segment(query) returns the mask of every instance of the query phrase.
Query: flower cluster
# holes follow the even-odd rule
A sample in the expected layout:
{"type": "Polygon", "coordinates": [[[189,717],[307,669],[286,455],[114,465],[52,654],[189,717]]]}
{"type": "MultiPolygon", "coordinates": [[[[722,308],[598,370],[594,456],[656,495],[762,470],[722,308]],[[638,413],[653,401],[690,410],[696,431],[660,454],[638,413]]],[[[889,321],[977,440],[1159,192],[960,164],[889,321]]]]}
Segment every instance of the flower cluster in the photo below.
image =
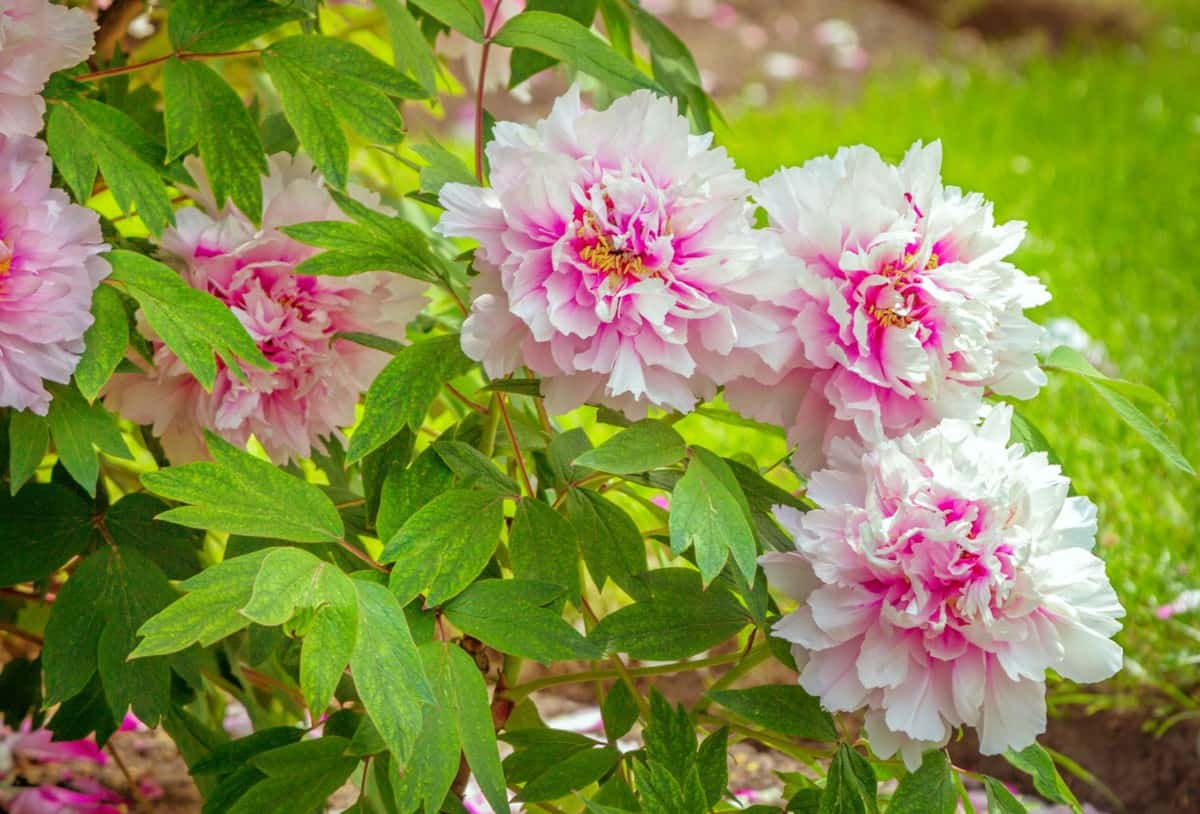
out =
{"type": "Polygon", "coordinates": [[[52,397],[43,382],[68,383],[84,348],[83,336],[93,319],[90,313],[92,293],[110,268],[98,255],[106,250],[96,213],[71,204],[64,192],[51,188],[52,166],[44,143],[32,137],[41,130],[45,103],[40,94],[52,72],[76,65],[92,52],[95,23],[82,11],[53,4],[46,0],[0,0],[0,406],[46,414],[52,397]]]}
{"type": "Polygon", "coordinates": [[[807,513],[779,506],[775,517],[796,536],[796,552],[765,554],[761,561],[770,582],[801,604],[776,624],[775,634],[793,643],[802,686],[833,711],[867,710],[866,728],[873,751],[885,758],[899,751],[911,770],[921,763],[921,750],[945,745],[954,727],[971,726],[979,730],[981,753],[996,754],[1029,746],[1046,725],[1044,676],[1049,669],[1077,682],[1103,681],[1122,667],[1121,648],[1109,638],[1119,629],[1123,611],[1106,577],[1104,563],[1091,552],[1096,532],[1096,507],[1084,497],[1068,497],[1069,482],[1043,452],[1028,453],[1019,445],[1009,445],[1011,407],[994,407],[981,425],[949,418],[934,428],[880,443],[864,453],[843,440],[835,443],[830,467],[812,475],[807,496],[819,507],[807,513]]]}
{"type": "MultiPolygon", "coordinates": [[[[202,431],[205,427],[242,446],[253,434],[276,463],[306,457],[354,421],[356,402],[388,360],[387,354],[338,337],[339,332],[362,332],[403,341],[407,323],[423,308],[425,285],[399,275],[373,272],[342,278],[293,275],[293,268],[319,251],[289,238],[279,227],[310,221],[345,220],[309,159],[282,153],[271,157],[269,175],[263,180],[264,204],[261,229],[232,205],[219,209],[211,195],[202,163],[193,158],[184,163],[201,187],[192,194],[199,206],[178,211],[176,228],[166,231],[162,246],[189,284],[216,297],[230,308],[273,366],[272,370],[246,369],[244,382],[222,365],[212,392],[207,393],[169,347],[143,326],[154,347],[154,367],[144,373],[117,374],[105,390],[105,405],[136,422],[151,425],[172,461],[183,462],[205,456],[202,431]]],[[[354,192],[366,203],[377,206],[378,201],[362,190],[354,192]]]]}

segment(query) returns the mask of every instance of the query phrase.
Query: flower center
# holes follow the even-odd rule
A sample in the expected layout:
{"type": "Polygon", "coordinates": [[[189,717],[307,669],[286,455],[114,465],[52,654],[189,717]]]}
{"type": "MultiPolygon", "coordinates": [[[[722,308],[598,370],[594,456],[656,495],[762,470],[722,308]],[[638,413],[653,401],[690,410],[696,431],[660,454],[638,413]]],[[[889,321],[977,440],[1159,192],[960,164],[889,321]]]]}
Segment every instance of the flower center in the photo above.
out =
{"type": "Polygon", "coordinates": [[[654,274],[652,270],[647,269],[642,258],[638,253],[614,246],[616,239],[612,237],[598,236],[595,243],[582,247],[579,252],[580,258],[596,271],[608,275],[614,282],[626,277],[642,278],[654,274]]]}
{"type": "Polygon", "coordinates": [[[0,277],[5,276],[11,268],[13,256],[13,250],[6,241],[0,239],[0,277]]]}

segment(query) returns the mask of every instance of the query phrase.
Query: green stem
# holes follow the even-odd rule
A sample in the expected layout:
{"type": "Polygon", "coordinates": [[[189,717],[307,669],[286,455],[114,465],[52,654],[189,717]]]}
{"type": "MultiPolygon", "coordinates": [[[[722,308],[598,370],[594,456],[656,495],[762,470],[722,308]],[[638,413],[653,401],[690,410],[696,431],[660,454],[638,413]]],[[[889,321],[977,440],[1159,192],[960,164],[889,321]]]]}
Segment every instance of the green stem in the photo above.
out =
{"type": "Polygon", "coordinates": [[[500,419],[499,398],[499,393],[493,393],[489,404],[488,411],[485,417],[479,447],[480,451],[489,459],[494,456],[497,433],[500,419]]]}
{"type": "MultiPolygon", "coordinates": [[[[751,650],[742,658],[740,653],[736,654],[742,659],[709,687],[708,692],[725,689],[738,679],[768,658],[771,654],[769,649],[765,644],[751,650]]],[[[711,703],[707,695],[697,705],[696,710],[703,713],[711,703]]]]}

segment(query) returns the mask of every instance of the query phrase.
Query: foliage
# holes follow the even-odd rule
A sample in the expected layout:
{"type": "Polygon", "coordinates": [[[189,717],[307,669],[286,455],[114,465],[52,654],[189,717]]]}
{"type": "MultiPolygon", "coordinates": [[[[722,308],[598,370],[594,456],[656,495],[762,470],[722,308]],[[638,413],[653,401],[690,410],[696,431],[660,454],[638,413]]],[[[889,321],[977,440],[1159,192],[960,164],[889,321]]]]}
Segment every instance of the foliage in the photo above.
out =
{"type": "MultiPolygon", "coordinates": [[[[465,294],[478,271],[473,254],[429,229],[440,189],[481,181],[487,111],[478,109],[475,172],[431,137],[406,126],[405,112],[453,91],[436,50],[447,34],[492,48],[511,48],[513,82],[548,69],[579,78],[605,100],[641,88],[674,97],[696,132],[708,132],[714,108],[685,44],[636,2],[536,3],[500,25],[476,0],[381,0],[370,13],[267,0],[174,0],[147,51],[61,72],[50,84],[45,135],[62,184],[76,202],[103,213],[111,274],[94,295],[85,351],[70,383],[52,385],[48,415],[4,409],[0,437],[0,581],[16,605],[55,599],[44,619],[40,676],[10,665],[0,677],[42,687],[57,735],[107,740],[127,711],[188,741],[184,754],[206,794],[205,812],[295,812],[315,809],[350,778],[361,785],[360,812],[458,811],[468,772],[495,812],[509,811],[511,794],[530,810],[644,811],[653,814],[736,810],[726,766],[729,743],[752,738],[816,769],[792,790],[788,810],[867,813],[953,810],[962,781],[942,749],[932,750],[889,796],[878,783],[901,772],[847,737],[820,701],[795,684],[731,685],[769,658],[796,667],[775,627],[786,610],[769,591],[759,557],[791,546],[772,509],[808,510],[803,481],[779,463],[788,450],[780,432],[711,403],[687,418],[658,410],[636,422],[594,404],[568,416],[547,416],[540,381],[527,374],[491,378],[460,349],[465,294]],[[432,301],[401,341],[359,330],[330,338],[387,356],[370,378],[356,422],[302,460],[271,461],[262,448],[206,432],[207,459],[170,466],[152,428],[121,419],[102,400],[113,376],[163,363],[152,337],[205,392],[276,373],[277,359],[211,289],[195,287],[156,254],[154,242],[195,213],[175,206],[178,193],[207,185],[217,210],[234,206],[254,227],[265,225],[263,178],[280,143],[310,155],[344,218],[306,221],[279,231],[313,250],[290,271],[324,280],[395,274],[430,286],[432,301]],[[603,714],[603,740],[546,727],[527,700],[545,686],[594,682],[603,714]],[[730,665],[692,708],[673,704],[638,678],[720,666],[730,665]],[[368,206],[353,183],[360,168],[390,155],[388,206],[368,206]],[[221,728],[222,707],[234,700],[248,708],[258,731],[232,740],[221,728]],[[382,24],[387,38],[352,36],[355,19],[382,24]],[[617,744],[640,721],[644,747],[628,753],[617,744]],[[536,679],[531,661],[561,669],[536,679]]],[[[1084,382],[1175,468],[1195,472],[1153,418],[1171,405],[1147,387],[1111,377],[1061,350],[1044,362],[1047,370],[1084,382]]],[[[1079,808],[1048,753],[1036,745],[1007,756],[1050,800],[1079,808]]],[[[985,778],[990,808],[1006,813],[1025,809],[1000,784],[985,778]]],[[[1021,420],[1017,438],[1031,450],[1047,443],[1033,422],[1021,420]]],[[[6,603],[5,631],[27,620],[6,603]]]]}

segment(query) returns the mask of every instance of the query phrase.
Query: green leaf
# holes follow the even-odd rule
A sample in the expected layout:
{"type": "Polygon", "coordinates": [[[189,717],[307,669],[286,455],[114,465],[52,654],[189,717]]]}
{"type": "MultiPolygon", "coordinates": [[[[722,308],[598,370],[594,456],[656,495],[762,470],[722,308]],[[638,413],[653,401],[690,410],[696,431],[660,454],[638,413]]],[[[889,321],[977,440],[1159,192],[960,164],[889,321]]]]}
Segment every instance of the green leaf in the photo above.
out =
{"type": "Polygon", "coordinates": [[[722,459],[697,447],[682,479],[677,484],[673,492],[669,524],[672,553],[679,554],[693,546],[695,550],[697,563],[705,585],[722,570],[730,553],[746,581],[753,584],[757,567],[757,548],[744,497],[731,471],[722,459]]]}
{"type": "Polygon", "coordinates": [[[91,198],[99,165],[94,151],[88,141],[90,136],[88,129],[75,113],[63,104],[56,104],[50,107],[46,128],[46,141],[54,163],[78,203],[84,204],[91,198]]]}
{"type": "Polygon", "coordinates": [[[446,183],[460,183],[474,186],[478,184],[474,174],[461,159],[437,142],[421,145],[415,145],[411,148],[428,164],[420,170],[419,177],[420,191],[436,195],[446,183]]]}
{"type": "Polygon", "coordinates": [[[1035,743],[1020,751],[1008,750],[1003,757],[1016,768],[1032,777],[1035,790],[1049,801],[1070,807],[1077,814],[1081,814],[1082,810],[1077,799],[1061,777],[1049,753],[1038,744],[1035,743]]]}
{"type": "Polygon", "coordinates": [[[433,703],[424,706],[422,724],[409,757],[405,760],[399,777],[394,780],[394,792],[397,808],[404,811],[420,810],[428,814],[437,814],[441,803],[446,797],[459,769],[461,753],[461,740],[455,706],[453,679],[450,673],[450,654],[446,642],[428,642],[419,648],[425,671],[433,691],[433,703]]]}
{"type": "Polygon", "coordinates": [[[239,377],[238,358],[264,370],[271,370],[272,366],[228,307],[208,293],[192,288],[172,269],[143,255],[123,250],[115,250],[106,255],[113,268],[112,280],[121,284],[127,293],[137,301],[149,325],[176,354],[206,391],[210,392],[215,381],[217,369],[214,353],[239,377]]]}
{"type": "Polygon", "coordinates": [[[577,534],[572,524],[546,503],[532,498],[523,498],[518,502],[509,534],[509,552],[513,574],[520,579],[539,581],[559,585],[567,591],[567,596],[578,605],[581,589],[578,565],[579,545],[577,534]]]}
{"type": "Polygon", "coordinates": [[[385,545],[379,561],[394,564],[389,587],[405,605],[424,590],[426,606],[438,605],[455,596],[468,586],[483,569],[497,547],[503,514],[502,498],[488,492],[456,489],[440,495],[417,511],[385,545]]]}
{"type": "Polygon", "coordinates": [[[433,701],[432,691],[428,683],[402,607],[383,585],[356,579],[353,584],[357,594],[358,630],[350,667],[360,699],[381,737],[397,760],[403,763],[422,725],[421,704],[433,701]]]}
{"type": "Polygon", "coordinates": [[[31,478],[47,452],[49,441],[49,425],[45,418],[26,411],[11,413],[8,429],[10,494],[16,495],[27,481],[31,478]]]}
{"type": "MultiPolygon", "coordinates": [[[[399,273],[426,282],[438,280],[441,274],[440,262],[430,250],[428,237],[413,225],[403,220],[373,213],[374,221],[366,224],[341,221],[316,221],[284,227],[280,230],[303,243],[330,250],[302,261],[293,271],[299,274],[345,276],[371,271],[385,271],[399,273]]],[[[396,353],[399,349],[389,348],[387,352],[396,353]]]]}
{"type": "Polygon", "coordinates": [[[1043,367],[1071,374],[1088,381],[1101,383],[1109,390],[1118,392],[1130,399],[1146,402],[1170,415],[1174,412],[1174,408],[1166,398],[1148,386],[1108,376],[1097,369],[1078,351],[1066,346],[1058,346],[1046,357],[1043,367]]]}
{"type": "Polygon", "coordinates": [[[345,534],[342,520],[335,506],[319,487],[293,477],[269,463],[234,447],[216,435],[207,432],[208,448],[214,460],[145,473],[141,479],[148,489],[164,497],[193,505],[172,509],[162,515],[160,519],[186,526],[304,543],[338,542],[345,534]]]}
{"type": "Polygon", "coordinates": [[[502,652],[533,659],[544,664],[567,659],[600,659],[604,652],[563,620],[559,614],[540,605],[535,598],[536,591],[545,584],[518,580],[492,580],[475,582],[445,607],[445,615],[456,627],[502,652]]]}
{"type": "Polygon", "coordinates": [[[1198,474],[1174,443],[1139,409],[1119,391],[1104,381],[1089,379],[1088,383],[1113,409],[1123,421],[1135,431],[1176,468],[1194,477],[1198,474]]]}
{"type": "Polygon", "coordinates": [[[819,814],[874,814],[877,810],[875,777],[870,765],[850,746],[844,743],[839,746],[828,772],[825,789],[821,797],[819,814]]]}
{"type": "Polygon", "coordinates": [[[463,442],[448,440],[438,440],[431,446],[459,479],[461,488],[478,488],[506,497],[517,498],[520,494],[520,487],[509,477],[498,469],[494,461],[475,448],[463,442]]]}
{"type": "Polygon", "coordinates": [[[172,59],[165,63],[163,89],[168,138],[169,158],[176,158],[197,142],[217,207],[223,207],[227,197],[256,224],[262,218],[262,177],[267,171],[267,165],[257,127],[237,94],[221,76],[201,62],[172,59]],[[181,143],[172,143],[172,132],[185,132],[181,143]],[[172,122],[183,122],[173,129],[172,122]]]}
{"type": "Polygon", "coordinates": [[[94,497],[99,471],[96,448],[115,457],[132,460],[133,456],[126,445],[115,419],[101,404],[89,404],[75,387],[47,382],[46,387],[53,397],[48,414],[49,427],[60,462],[78,484],[94,497]]]}
{"type": "Polygon", "coordinates": [[[888,814],[954,814],[957,809],[957,792],[949,759],[943,750],[931,750],[924,754],[921,766],[915,771],[902,778],[887,809],[888,814]]]}
{"type": "Polygon", "coordinates": [[[300,683],[308,708],[315,713],[327,707],[353,654],[358,634],[358,613],[353,582],[334,566],[325,565],[323,584],[318,606],[306,633],[301,653],[300,672],[300,683]]]}
{"type": "Polygon", "coordinates": [[[403,122],[390,97],[421,98],[427,96],[426,90],[397,70],[354,43],[316,35],[299,35],[275,42],[263,51],[263,63],[279,91],[284,109],[298,136],[330,184],[338,188],[345,188],[348,163],[348,144],[335,120],[340,119],[367,138],[382,143],[395,143],[402,138],[403,122]]]}
{"type": "Polygon", "coordinates": [[[576,752],[526,784],[515,798],[519,801],[529,803],[554,800],[581,789],[600,779],[612,770],[620,759],[620,752],[613,746],[605,746],[576,752]]]}
{"type": "Polygon", "coordinates": [[[686,453],[686,445],[683,439],[672,427],[658,420],[645,419],[618,433],[600,446],[586,452],[575,460],[576,465],[614,474],[629,474],[669,466],[683,459],[686,453]]]}
{"type": "Polygon", "coordinates": [[[409,0],[410,4],[419,8],[430,16],[477,42],[483,42],[485,20],[483,10],[479,0],[409,0]]]}
{"type": "Polygon", "coordinates": [[[168,33],[170,41],[175,50],[197,53],[211,53],[231,50],[245,42],[267,33],[289,21],[304,19],[307,15],[299,8],[253,0],[173,0],[168,18],[168,33]]]}
{"type": "Polygon", "coordinates": [[[385,541],[390,540],[416,511],[449,488],[454,480],[454,474],[432,448],[425,448],[408,467],[392,466],[384,480],[380,495],[380,507],[376,524],[380,539],[385,541]]]}
{"type": "Polygon", "coordinates": [[[94,401],[100,390],[108,381],[118,365],[124,357],[129,340],[129,319],[120,295],[110,286],[101,285],[93,294],[92,311],[95,320],[84,335],[85,348],[75,372],[75,381],[83,396],[89,401],[94,401]]]}
{"type": "Polygon", "coordinates": [[[129,658],[144,658],[178,652],[194,644],[206,647],[248,626],[251,621],[240,612],[250,600],[257,575],[264,560],[273,549],[264,549],[218,563],[182,583],[180,587],[189,592],[143,624],[137,633],[144,638],[129,658]]]}
{"type": "Polygon", "coordinates": [[[455,709],[463,751],[468,764],[492,810],[501,814],[509,814],[507,786],[499,755],[486,684],[474,661],[461,648],[445,645],[448,656],[455,709]]]}
{"type": "Polygon", "coordinates": [[[193,776],[209,774],[225,774],[233,772],[242,767],[252,758],[260,753],[282,747],[299,741],[305,733],[304,729],[291,726],[277,726],[254,732],[247,736],[221,745],[202,758],[191,765],[189,771],[193,776]]]}
{"type": "Polygon", "coordinates": [[[376,0],[376,5],[385,17],[393,53],[393,60],[397,69],[403,71],[407,70],[412,74],[431,98],[436,92],[437,63],[431,48],[406,5],[398,0],[376,0]]]}
{"type": "Polygon", "coordinates": [[[746,689],[711,691],[708,696],[718,703],[750,721],[782,734],[828,743],[837,739],[837,732],[830,715],[821,708],[819,700],[808,694],[798,685],[765,685],[746,689]]]}
{"type": "Polygon", "coordinates": [[[623,586],[634,575],[646,571],[646,556],[644,543],[637,527],[625,511],[604,497],[589,489],[569,489],[566,504],[566,513],[577,533],[589,573],[598,588],[602,588],[608,578],[623,586]]]}
{"type": "Polygon", "coordinates": [[[92,507],[75,492],[57,484],[35,484],[25,487],[16,498],[0,491],[0,585],[4,586],[41,579],[52,573],[85,548],[92,535],[92,507]]]}
{"type": "Polygon", "coordinates": [[[599,5],[607,37],[616,52],[627,59],[632,60],[634,55],[631,38],[631,21],[623,3],[618,0],[600,0],[599,5]]]}
{"type": "MultiPolygon", "coordinates": [[[[527,0],[524,11],[545,11],[567,16],[586,27],[590,27],[595,16],[597,4],[596,0],[527,0]]],[[[511,65],[509,87],[514,88],[532,76],[555,65],[559,61],[542,53],[525,49],[515,49],[512,54],[510,60],[511,65]]]]}
{"type": "Polygon", "coordinates": [[[1027,814],[1027,808],[998,780],[989,776],[982,776],[987,798],[989,814],[1027,814]]]}
{"type": "Polygon", "coordinates": [[[1021,444],[1028,453],[1039,452],[1045,452],[1049,461],[1060,466],[1063,464],[1044,435],[1027,417],[1014,410],[1012,414],[1012,418],[1009,443],[1021,444]]]}
{"type": "Polygon", "coordinates": [[[132,119],[120,110],[91,99],[81,97],[62,101],[55,105],[53,129],[48,133],[50,152],[56,163],[62,162],[69,174],[65,176],[79,200],[89,198],[93,179],[88,177],[88,170],[98,165],[119,207],[126,213],[132,213],[134,203],[140,217],[152,234],[159,235],[166,226],[174,223],[174,214],[165,186],[159,176],[163,169],[165,154],[163,148],[132,119]],[[80,154],[83,150],[90,152],[90,158],[80,154]]]}
{"type": "Polygon", "coordinates": [[[368,390],[362,420],[351,438],[347,458],[347,463],[353,463],[387,441],[405,426],[418,431],[430,406],[444,383],[470,369],[473,363],[461,352],[458,335],[445,335],[415,343],[396,355],[380,373],[368,390]]]}
{"type": "Polygon", "coordinates": [[[678,780],[684,781],[697,751],[697,739],[694,725],[683,705],[672,705],[658,690],[652,690],[650,698],[650,717],[644,733],[646,756],[649,761],[667,767],[678,780]]]}
{"type": "Polygon", "coordinates": [[[644,88],[662,92],[661,86],[636,68],[632,62],[616,53],[600,38],[583,25],[568,17],[544,11],[525,11],[509,20],[494,37],[496,44],[514,48],[527,48],[564,62],[600,81],[614,92],[621,94],[644,88]]]}
{"type": "Polygon", "coordinates": [[[726,792],[729,780],[728,769],[728,738],[729,730],[726,725],[710,734],[701,744],[697,752],[696,767],[710,810],[716,807],[726,792]]]}
{"type": "Polygon", "coordinates": [[[637,772],[638,786],[642,799],[642,810],[647,814],[702,814],[708,809],[704,791],[700,783],[696,767],[691,765],[686,771],[685,781],[682,785],[671,769],[659,762],[653,760],[638,766],[637,772]]]}
{"type": "Polygon", "coordinates": [[[323,806],[328,798],[341,787],[359,765],[358,759],[344,756],[349,743],[345,738],[327,736],[316,740],[305,740],[259,754],[250,760],[250,765],[268,776],[254,785],[228,810],[228,814],[292,814],[313,810],[323,806]]]}
{"type": "Polygon", "coordinates": [[[634,659],[667,660],[685,658],[707,649],[733,636],[749,622],[742,607],[726,589],[715,583],[706,590],[702,589],[699,575],[687,569],[669,568],[649,572],[641,578],[651,586],[650,596],[609,614],[592,629],[589,638],[604,645],[606,652],[627,654],[634,659]]]}
{"type": "Polygon", "coordinates": [[[135,645],[137,629],[176,597],[160,569],[135,550],[105,547],[85,559],[63,586],[51,610],[43,656],[47,703],[61,702],[83,691],[97,668],[113,716],[120,719],[131,706],[138,717],[153,727],[167,711],[170,703],[170,669],[165,659],[126,660],[135,645]]]}
{"type": "Polygon", "coordinates": [[[626,682],[617,679],[605,695],[601,710],[605,734],[609,742],[614,742],[629,732],[639,716],[639,709],[635,699],[626,682]]]}
{"type": "Polygon", "coordinates": [[[144,492],[134,492],[126,495],[110,507],[104,516],[104,526],[114,543],[121,548],[134,548],[160,568],[169,579],[186,579],[196,574],[200,568],[198,554],[204,542],[204,533],[161,521],[156,517],[170,508],[164,502],[144,492]]]}

